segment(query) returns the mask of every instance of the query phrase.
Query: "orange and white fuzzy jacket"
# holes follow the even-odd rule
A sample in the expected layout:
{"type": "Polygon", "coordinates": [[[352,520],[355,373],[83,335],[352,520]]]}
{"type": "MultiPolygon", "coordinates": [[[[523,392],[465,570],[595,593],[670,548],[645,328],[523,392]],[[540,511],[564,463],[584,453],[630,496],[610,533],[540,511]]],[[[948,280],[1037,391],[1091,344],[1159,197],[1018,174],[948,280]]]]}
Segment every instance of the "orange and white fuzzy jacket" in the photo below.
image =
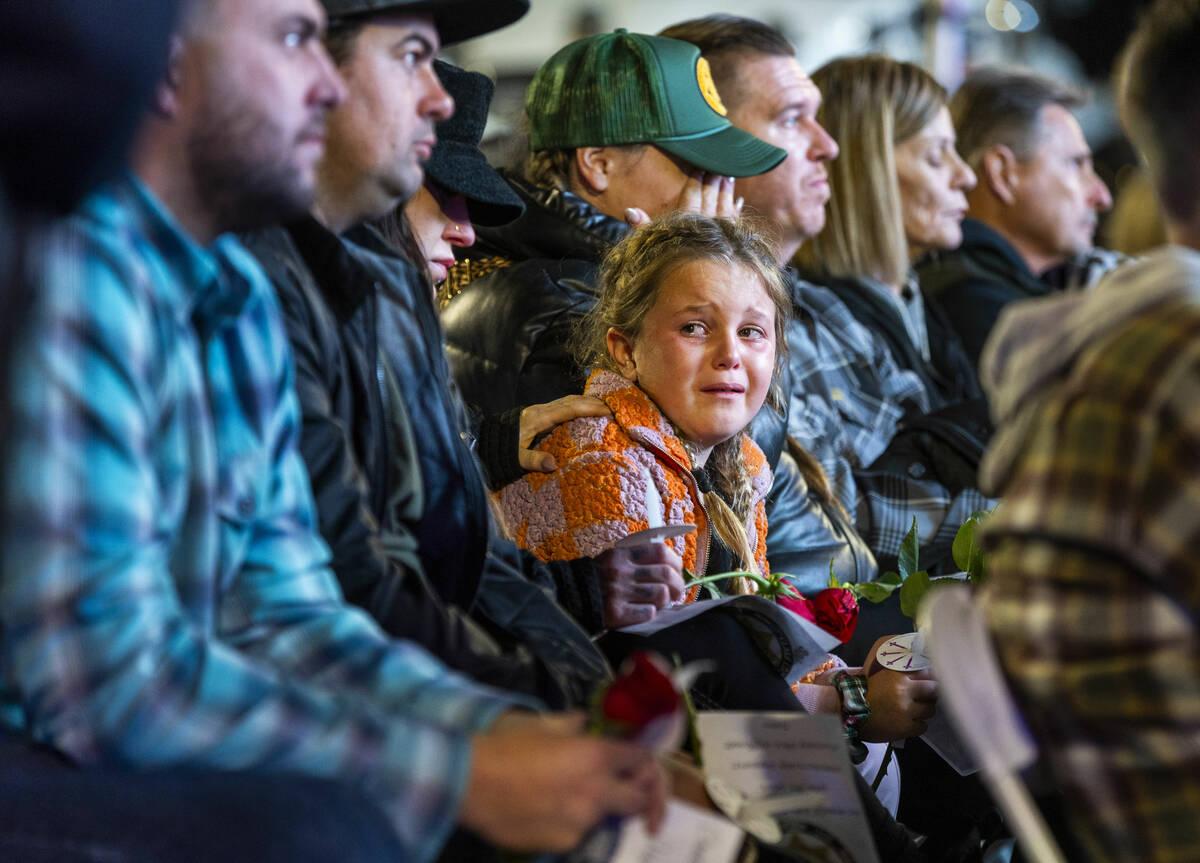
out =
{"type": "MultiPolygon", "coordinates": [[[[580,418],[557,427],[537,448],[552,454],[558,466],[552,473],[532,473],[500,490],[497,497],[516,542],[543,560],[561,560],[600,554],[631,533],[661,524],[695,524],[698,531],[669,541],[687,568],[698,575],[705,573],[711,528],[692,474],[690,457],[665,416],[639,387],[613,372],[599,371],[591,375],[584,393],[606,402],[614,417],[580,418]]],[[[771,472],[759,447],[745,436],[742,449],[753,492],[752,516],[744,524],[762,573],[767,573],[765,498],[772,484],[771,472]]]]}

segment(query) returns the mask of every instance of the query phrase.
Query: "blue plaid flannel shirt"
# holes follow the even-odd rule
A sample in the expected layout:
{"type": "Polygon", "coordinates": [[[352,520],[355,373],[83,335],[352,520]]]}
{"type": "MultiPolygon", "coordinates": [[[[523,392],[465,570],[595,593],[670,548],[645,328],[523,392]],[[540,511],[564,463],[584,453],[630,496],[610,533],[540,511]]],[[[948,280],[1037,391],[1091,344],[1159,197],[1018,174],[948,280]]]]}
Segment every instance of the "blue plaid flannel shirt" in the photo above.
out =
{"type": "Polygon", "coordinates": [[[930,402],[921,380],[912,372],[900,368],[884,342],[876,341],[832,290],[806,282],[788,270],[794,317],[788,331],[788,361],[792,376],[792,391],[789,395],[789,433],[819,461],[829,477],[832,490],[847,511],[855,514],[856,526],[876,555],[895,556],[915,517],[922,546],[948,547],[959,527],[974,511],[990,508],[991,501],[973,488],[954,494],[932,479],[865,471],[886,450],[907,410],[927,412],[930,402]]]}
{"type": "Polygon", "coordinates": [[[341,780],[365,789],[387,812],[411,860],[431,860],[452,828],[468,772],[471,735],[518,701],[457,676],[414,645],[389,640],[366,615],[345,605],[317,530],[308,478],[296,448],[300,422],[289,353],[272,290],[254,260],[229,236],[203,250],[185,237],[147,191],[132,180],[93,197],[48,251],[45,283],[13,365],[13,439],[8,452],[0,597],[0,702],[3,722],[90,765],[288,771],[341,780]]]}

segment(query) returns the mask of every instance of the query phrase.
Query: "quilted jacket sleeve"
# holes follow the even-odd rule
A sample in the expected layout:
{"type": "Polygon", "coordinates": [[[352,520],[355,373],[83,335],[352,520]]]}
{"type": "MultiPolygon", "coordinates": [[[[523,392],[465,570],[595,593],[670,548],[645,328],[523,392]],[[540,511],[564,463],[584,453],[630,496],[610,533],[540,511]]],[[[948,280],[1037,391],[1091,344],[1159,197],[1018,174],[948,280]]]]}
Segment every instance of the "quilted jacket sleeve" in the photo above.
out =
{"type": "MultiPolygon", "coordinates": [[[[530,474],[504,488],[497,496],[516,543],[544,560],[566,560],[582,556],[593,557],[611,548],[620,539],[653,524],[691,522],[695,520],[682,479],[661,467],[651,452],[629,442],[611,421],[600,418],[577,420],[558,428],[540,446],[554,456],[560,468],[549,474],[530,474]]],[[[676,550],[687,560],[695,555],[695,533],[676,541],[676,550]]]]}

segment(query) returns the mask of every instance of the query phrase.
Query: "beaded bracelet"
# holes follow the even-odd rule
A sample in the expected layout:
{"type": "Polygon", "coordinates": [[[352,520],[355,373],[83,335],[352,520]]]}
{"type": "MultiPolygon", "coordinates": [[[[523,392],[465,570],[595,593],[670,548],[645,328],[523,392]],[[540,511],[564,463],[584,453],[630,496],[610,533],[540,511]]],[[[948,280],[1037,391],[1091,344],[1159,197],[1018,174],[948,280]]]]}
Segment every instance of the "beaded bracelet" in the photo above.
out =
{"type": "Polygon", "coordinates": [[[837,672],[831,679],[839,694],[845,734],[849,749],[851,761],[856,764],[862,763],[868,755],[866,745],[859,739],[859,729],[870,718],[870,708],[866,697],[867,679],[844,670],[837,672]]]}

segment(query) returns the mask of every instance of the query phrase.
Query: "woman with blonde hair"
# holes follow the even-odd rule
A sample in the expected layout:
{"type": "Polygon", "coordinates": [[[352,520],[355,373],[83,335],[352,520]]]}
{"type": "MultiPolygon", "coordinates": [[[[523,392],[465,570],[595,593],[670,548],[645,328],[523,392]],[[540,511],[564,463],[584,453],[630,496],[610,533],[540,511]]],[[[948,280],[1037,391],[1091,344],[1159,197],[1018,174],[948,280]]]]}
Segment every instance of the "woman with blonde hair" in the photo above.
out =
{"type": "Polygon", "coordinates": [[[934,409],[981,396],[975,370],[953,331],[927,311],[910,265],[929,251],[956,247],[962,242],[961,222],[967,211],[966,192],[976,184],[974,174],[958,154],[945,90],[919,66],[876,55],[835,59],[815,72],[813,78],[824,97],[818,120],[840,144],[840,156],[829,167],[830,198],[825,229],[801,248],[794,261],[806,278],[834,289],[861,323],[887,344],[899,364],[921,376],[934,409]]]}

